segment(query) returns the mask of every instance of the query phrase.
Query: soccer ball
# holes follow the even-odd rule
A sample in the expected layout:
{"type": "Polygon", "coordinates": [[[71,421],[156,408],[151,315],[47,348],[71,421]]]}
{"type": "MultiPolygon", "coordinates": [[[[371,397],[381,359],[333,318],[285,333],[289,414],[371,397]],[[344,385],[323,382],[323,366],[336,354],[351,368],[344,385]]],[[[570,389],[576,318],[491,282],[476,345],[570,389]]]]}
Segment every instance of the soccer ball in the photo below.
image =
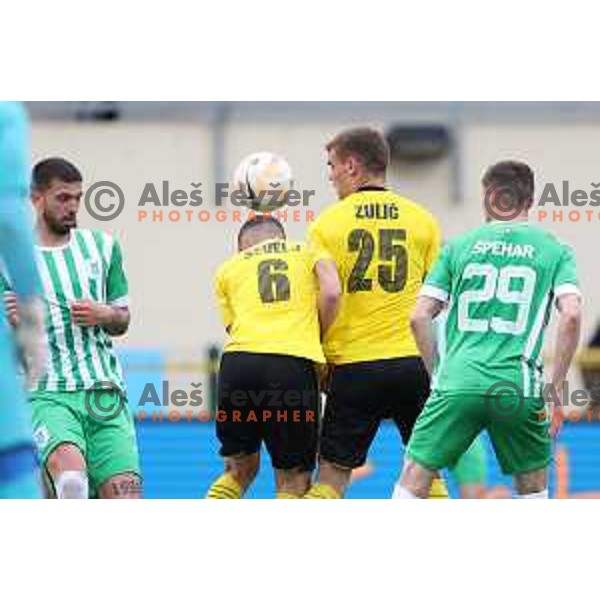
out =
{"type": "Polygon", "coordinates": [[[233,189],[241,192],[242,199],[237,198],[236,203],[258,212],[266,212],[276,210],[283,206],[293,185],[291,167],[282,156],[270,152],[258,152],[250,155],[243,159],[235,170],[233,189]]]}

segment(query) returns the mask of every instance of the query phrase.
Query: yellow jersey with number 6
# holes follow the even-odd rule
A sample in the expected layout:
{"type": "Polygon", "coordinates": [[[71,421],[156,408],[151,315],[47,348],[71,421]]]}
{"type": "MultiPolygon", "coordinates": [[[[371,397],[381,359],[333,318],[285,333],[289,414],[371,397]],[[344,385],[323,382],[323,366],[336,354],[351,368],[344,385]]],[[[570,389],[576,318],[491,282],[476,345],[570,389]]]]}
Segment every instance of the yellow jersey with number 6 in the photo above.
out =
{"type": "Polygon", "coordinates": [[[440,230],[434,217],[423,207],[384,188],[363,188],[325,210],[312,225],[309,231],[310,246],[317,251],[327,252],[336,262],[342,283],[343,293],[340,311],[324,340],[326,358],[331,365],[419,355],[410,327],[409,319],[424,278],[438,255],[440,243],[440,230]]]}
{"type": "Polygon", "coordinates": [[[318,309],[318,282],[314,267],[318,261],[327,257],[324,253],[311,250],[304,244],[278,239],[269,239],[235,255],[224,263],[217,272],[215,280],[216,292],[224,323],[229,333],[229,339],[225,347],[225,352],[238,351],[287,355],[305,358],[321,363],[325,362],[320,336],[318,309]]]}

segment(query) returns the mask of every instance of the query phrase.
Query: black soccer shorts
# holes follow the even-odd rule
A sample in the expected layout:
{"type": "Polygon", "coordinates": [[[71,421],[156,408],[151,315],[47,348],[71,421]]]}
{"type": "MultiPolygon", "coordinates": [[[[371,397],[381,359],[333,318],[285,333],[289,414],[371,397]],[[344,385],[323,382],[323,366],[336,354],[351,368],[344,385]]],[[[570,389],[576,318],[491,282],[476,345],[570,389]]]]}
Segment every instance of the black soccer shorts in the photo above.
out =
{"type": "Polygon", "coordinates": [[[429,393],[429,377],[421,357],[404,357],[334,366],[326,402],[320,446],[320,457],[326,461],[346,468],[355,468],[364,464],[369,450],[382,420],[392,418],[398,428],[404,444],[408,443],[414,424],[424,405],[429,393]]]}
{"type": "Polygon", "coordinates": [[[215,417],[217,436],[221,444],[220,455],[227,457],[257,453],[264,441],[275,469],[298,469],[302,471],[313,471],[316,460],[320,415],[320,401],[315,364],[310,360],[291,356],[242,352],[226,352],[222,357],[218,379],[218,405],[215,417]]]}

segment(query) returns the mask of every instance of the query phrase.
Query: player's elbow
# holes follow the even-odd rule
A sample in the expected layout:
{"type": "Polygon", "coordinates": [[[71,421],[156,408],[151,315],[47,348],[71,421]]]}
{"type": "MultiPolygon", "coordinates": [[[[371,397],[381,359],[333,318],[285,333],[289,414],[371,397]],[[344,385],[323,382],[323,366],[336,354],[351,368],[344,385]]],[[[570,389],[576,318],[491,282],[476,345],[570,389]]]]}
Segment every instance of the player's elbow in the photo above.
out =
{"type": "Polygon", "coordinates": [[[117,331],[116,335],[121,336],[125,335],[128,331],[129,330],[130,320],[129,316],[127,316],[121,324],[120,322],[117,326],[117,331]]]}
{"type": "Polygon", "coordinates": [[[319,297],[321,305],[336,306],[341,301],[342,289],[340,279],[334,261],[324,260],[318,262],[316,266],[316,271],[319,283],[319,297]]]}
{"type": "Polygon", "coordinates": [[[582,315],[581,302],[579,297],[571,294],[569,297],[561,298],[559,302],[560,320],[563,330],[571,331],[575,332],[579,330],[582,322],[582,315]]]}
{"type": "Polygon", "coordinates": [[[572,307],[561,316],[572,326],[580,326],[582,319],[582,313],[580,307],[572,307]]]}
{"type": "Polygon", "coordinates": [[[104,327],[105,332],[112,337],[119,337],[123,336],[127,333],[128,329],[128,325],[114,324],[113,325],[105,326],[104,327]]]}
{"type": "Polygon", "coordinates": [[[125,335],[128,331],[130,323],[130,314],[128,309],[124,308],[117,308],[116,310],[114,320],[105,326],[105,330],[113,337],[119,337],[125,335]]]}
{"type": "Polygon", "coordinates": [[[341,287],[338,281],[330,281],[324,286],[320,289],[320,296],[321,304],[326,305],[330,307],[334,307],[338,306],[341,300],[342,292],[341,287]]]}
{"type": "Polygon", "coordinates": [[[410,326],[413,333],[414,334],[416,334],[421,329],[424,322],[424,320],[422,316],[414,312],[411,316],[410,321],[410,326]]]}
{"type": "Polygon", "coordinates": [[[111,334],[113,337],[117,337],[124,336],[128,331],[129,327],[129,323],[124,324],[116,326],[112,331],[111,334]]]}
{"type": "Polygon", "coordinates": [[[421,306],[417,305],[413,311],[410,318],[410,324],[411,330],[415,333],[419,332],[430,320],[431,322],[431,317],[428,312],[421,306]]]}
{"type": "Polygon", "coordinates": [[[574,333],[579,331],[581,326],[582,319],[581,310],[573,308],[575,309],[570,309],[561,313],[560,319],[563,331],[572,332],[574,333]]]}

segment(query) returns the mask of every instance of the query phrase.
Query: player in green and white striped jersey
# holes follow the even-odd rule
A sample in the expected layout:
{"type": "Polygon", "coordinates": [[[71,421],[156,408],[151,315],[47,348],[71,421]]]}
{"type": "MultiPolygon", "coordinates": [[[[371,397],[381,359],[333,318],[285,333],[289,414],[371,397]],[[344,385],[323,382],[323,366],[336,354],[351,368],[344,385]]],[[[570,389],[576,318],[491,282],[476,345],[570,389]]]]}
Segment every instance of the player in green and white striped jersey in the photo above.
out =
{"type": "Polygon", "coordinates": [[[123,268],[120,246],[114,237],[104,232],[95,230],[73,229],[68,243],[60,247],[40,247],[38,264],[46,296],[47,308],[47,333],[50,357],[46,376],[39,382],[38,391],[66,391],[85,390],[100,382],[110,382],[124,389],[123,375],[113,348],[111,337],[107,329],[98,324],[85,327],[86,323],[72,318],[72,308],[75,316],[84,309],[86,302],[124,308],[128,307],[127,282],[123,268]]]}
{"type": "MultiPolygon", "coordinates": [[[[77,229],[77,215],[82,195],[82,176],[75,166],[61,158],[51,158],[36,164],[32,178],[32,199],[37,216],[38,262],[46,305],[46,332],[49,350],[47,372],[31,395],[34,420],[34,435],[55,497],[88,497],[89,487],[101,497],[138,497],[140,492],[139,462],[133,421],[125,399],[123,374],[110,337],[125,334],[129,325],[128,288],[120,246],[113,236],[101,231],[77,229]]],[[[18,319],[18,309],[12,296],[7,294],[8,319],[18,319]]]]}
{"type": "MultiPolygon", "coordinates": [[[[448,304],[448,316],[445,329],[446,352],[435,374],[431,395],[417,421],[409,443],[398,495],[404,498],[425,497],[435,471],[455,464],[483,429],[487,430],[503,472],[513,475],[517,493],[524,498],[547,498],[547,467],[551,459],[549,423],[545,412],[540,354],[545,330],[554,302],[559,314],[551,385],[558,399],[579,339],[581,312],[574,253],[551,233],[528,223],[528,212],[533,201],[534,177],[530,167],[510,160],[490,167],[483,178],[488,223],[455,239],[446,246],[425,281],[411,321],[417,344],[430,371],[435,362],[436,350],[431,330],[431,321],[448,304]]],[[[558,430],[560,410],[553,413],[552,429],[558,430]]]]}

